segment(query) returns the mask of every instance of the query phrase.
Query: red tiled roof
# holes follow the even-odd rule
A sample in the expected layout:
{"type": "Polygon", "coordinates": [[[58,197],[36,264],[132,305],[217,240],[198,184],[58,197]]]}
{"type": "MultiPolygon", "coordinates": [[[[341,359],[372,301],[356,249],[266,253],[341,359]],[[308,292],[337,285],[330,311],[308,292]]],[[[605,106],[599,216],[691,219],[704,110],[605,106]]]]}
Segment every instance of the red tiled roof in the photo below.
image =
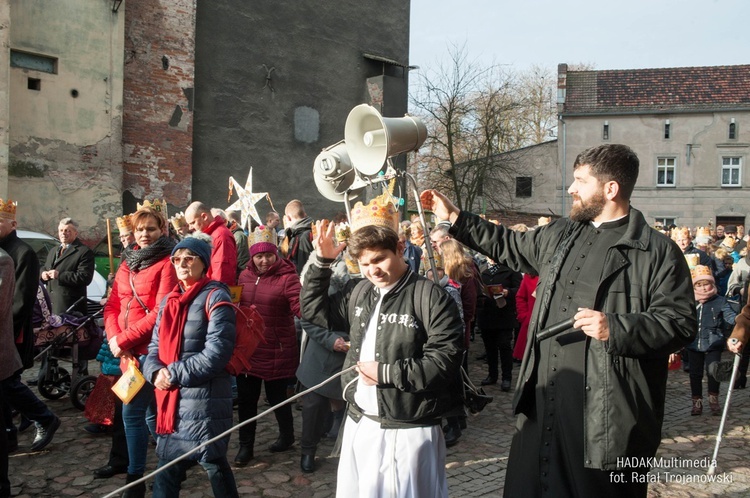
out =
{"type": "Polygon", "coordinates": [[[692,111],[750,108],[750,65],[729,66],[668,68],[623,70],[583,71],[567,71],[565,114],[590,113],[608,113],[692,111]]]}

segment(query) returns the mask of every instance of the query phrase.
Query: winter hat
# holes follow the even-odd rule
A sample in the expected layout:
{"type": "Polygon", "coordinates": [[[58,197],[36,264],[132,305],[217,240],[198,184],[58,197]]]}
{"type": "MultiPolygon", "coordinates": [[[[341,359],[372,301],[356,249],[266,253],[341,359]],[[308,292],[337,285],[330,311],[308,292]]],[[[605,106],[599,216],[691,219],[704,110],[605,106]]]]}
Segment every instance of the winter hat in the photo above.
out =
{"type": "Polygon", "coordinates": [[[698,265],[691,270],[691,274],[693,285],[700,281],[708,281],[713,284],[716,284],[710,268],[702,265],[698,265]]]}
{"type": "Polygon", "coordinates": [[[201,233],[199,234],[191,234],[176,244],[171,254],[173,256],[179,249],[187,249],[200,258],[207,269],[210,266],[211,252],[210,236],[201,233]]]}
{"type": "Polygon", "coordinates": [[[251,235],[250,257],[260,253],[267,252],[277,254],[277,236],[276,232],[273,228],[261,225],[256,228],[251,235]]]}
{"type": "Polygon", "coordinates": [[[736,234],[737,232],[737,226],[735,225],[726,225],[724,228],[724,234],[736,234]]]}

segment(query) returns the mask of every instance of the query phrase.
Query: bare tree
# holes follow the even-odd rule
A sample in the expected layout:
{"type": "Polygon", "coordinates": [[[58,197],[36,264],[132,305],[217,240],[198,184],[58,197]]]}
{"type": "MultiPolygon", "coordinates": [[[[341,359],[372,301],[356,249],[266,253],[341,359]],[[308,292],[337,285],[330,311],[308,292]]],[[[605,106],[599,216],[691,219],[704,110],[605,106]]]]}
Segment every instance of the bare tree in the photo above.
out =
{"type": "Polygon", "coordinates": [[[449,47],[449,62],[440,65],[436,71],[419,73],[419,91],[411,100],[414,113],[424,120],[428,129],[428,139],[409,165],[411,172],[416,174],[420,184],[436,188],[450,193],[460,209],[514,209],[515,182],[521,171],[520,153],[505,154],[548,139],[556,124],[552,94],[554,79],[538,67],[518,77],[511,71],[497,65],[483,67],[468,59],[465,47],[449,47]]]}

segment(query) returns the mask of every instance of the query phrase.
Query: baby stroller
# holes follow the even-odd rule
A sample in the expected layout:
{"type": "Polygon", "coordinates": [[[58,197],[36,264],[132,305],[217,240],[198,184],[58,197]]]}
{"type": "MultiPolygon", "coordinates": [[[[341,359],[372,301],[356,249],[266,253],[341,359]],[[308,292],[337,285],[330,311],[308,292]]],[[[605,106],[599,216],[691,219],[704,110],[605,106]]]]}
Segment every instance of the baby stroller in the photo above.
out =
{"type": "MultiPolygon", "coordinates": [[[[80,410],[84,410],[86,401],[96,382],[96,377],[91,375],[79,376],[79,361],[95,359],[104,338],[103,330],[96,322],[102,310],[91,316],[83,316],[79,313],[64,313],[60,315],[47,315],[41,327],[35,329],[35,346],[42,349],[34,358],[41,360],[38,376],[37,389],[44,398],[55,400],[63,397],[70,392],[72,405],[80,410]],[[71,362],[71,373],[61,366],[60,361],[71,362]]],[[[68,311],[75,307],[76,302],[68,311]]]]}

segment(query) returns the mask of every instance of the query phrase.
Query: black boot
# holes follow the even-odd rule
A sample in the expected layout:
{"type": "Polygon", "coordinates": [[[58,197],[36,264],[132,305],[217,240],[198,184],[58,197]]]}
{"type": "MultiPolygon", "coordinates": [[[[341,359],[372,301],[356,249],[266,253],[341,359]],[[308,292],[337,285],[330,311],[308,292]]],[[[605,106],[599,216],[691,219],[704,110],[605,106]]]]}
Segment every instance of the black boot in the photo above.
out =
{"type": "Polygon", "coordinates": [[[269,447],[269,451],[274,452],[282,452],[287,450],[291,448],[295,440],[293,433],[281,433],[277,440],[269,447]]]}
{"type": "MultiPolygon", "coordinates": [[[[145,482],[142,482],[134,486],[125,490],[121,498],[145,498],[146,488],[145,482]]],[[[132,474],[127,474],[126,480],[126,484],[132,483],[143,477],[142,473],[141,475],[132,474]]]]}
{"type": "Polygon", "coordinates": [[[254,451],[252,445],[247,445],[241,444],[237,455],[234,460],[234,464],[239,467],[243,467],[247,465],[254,457],[254,451]]]}

